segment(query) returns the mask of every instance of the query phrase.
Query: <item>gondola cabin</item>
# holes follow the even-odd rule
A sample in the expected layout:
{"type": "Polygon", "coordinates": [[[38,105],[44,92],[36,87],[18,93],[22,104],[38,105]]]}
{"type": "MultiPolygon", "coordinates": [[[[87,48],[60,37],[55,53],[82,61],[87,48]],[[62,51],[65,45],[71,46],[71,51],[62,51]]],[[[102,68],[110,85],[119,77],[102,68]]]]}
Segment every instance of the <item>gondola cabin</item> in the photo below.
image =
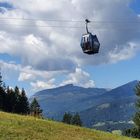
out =
{"type": "Polygon", "coordinates": [[[100,44],[96,35],[92,35],[91,33],[86,33],[88,34],[84,34],[81,39],[81,47],[84,53],[91,55],[89,54],[95,54],[99,52],[99,50],[100,44]]]}

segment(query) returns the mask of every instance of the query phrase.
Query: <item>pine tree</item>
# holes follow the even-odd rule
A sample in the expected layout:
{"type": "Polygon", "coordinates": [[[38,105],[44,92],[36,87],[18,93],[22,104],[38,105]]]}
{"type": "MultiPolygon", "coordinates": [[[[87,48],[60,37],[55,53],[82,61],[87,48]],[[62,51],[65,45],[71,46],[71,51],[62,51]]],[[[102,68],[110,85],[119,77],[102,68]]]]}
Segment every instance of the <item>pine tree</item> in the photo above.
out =
{"type": "Polygon", "coordinates": [[[0,74],[0,110],[4,110],[3,111],[5,110],[6,96],[5,88],[2,78],[1,71],[0,74]]]}
{"type": "Polygon", "coordinates": [[[126,136],[135,137],[136,138],[140,138],[140,81],[139,81],[135,88],[136,96],[137,96],[137,100],[135,106],[136,104],[136,110],[137,110],[133,119],[134,124],[134,128],[127,129],[124,133],[126,136]]]}
{"type": "Polygon", "coordinates": [[[14,90],[12,88],[6,87],[4,81],[3,83],[1,72],[0,73],[0,110],[8,112],[10,112],[22,114],[28,114],[29,112],[29,106],[28,97],[27,99],[25,91],[23,88],[21,92],[20,93],[20,89],[16,86],[14,90]]]}
{"type": "Polygon", "coordinates": [[[67,113],[65,112],[63,117],[62,122],[69,124],[71,124],[72,120],[72,115],[69,113],[67,113]]]}
{"type": "Polygon", "coordinates": [[[136,107],[137,111],[133,119],[133,120],[135,124],[136,130],[136,131],[139,133],[134,135],[138,135],[135,137],[140,138],[140,81],[139,81],[135,89],[135,90],[137,97],[136,107]]]}
{"type": "Polygon", "coordinates": [[[6,91],[7,95],[7,99],[6,110],[8,112],[14,112],[14,107],[16,102],[15,95],[15,94],[12,88],[8,88],[10,87],[8,86],[6,91]]]}
{"type": "Polygon", "coordinates": [[[72,118],[72,124],[75,125],[82,126],[82,122],[80,118],[80,116],[77,112],[72,118]]]}
{"type": "Polygon", "coordinates": [[[20,108],[19,111],[21,114],[28,114],[29,112],[29,106],[28,97],[27,99],[25,91],[23,88],[19,97],[20,108]]]}
{"type": "Polygon", "coordinates": [[[36,117],[42,117],[42,109],[41,109],[39,104],[37,100],[35,99],[37,98],[34,98],[30,105],[30,114],[36,117]]]}
{"type": "Polygon", "coordinates": [[[18,87],[16,86],[14,90],[14,98],[15,98],[13,106],[14,106],[14,111],[13,109],[14,113],[21,113],[20,108],[21,108],[20,99],[20,91],[18,87]]]}

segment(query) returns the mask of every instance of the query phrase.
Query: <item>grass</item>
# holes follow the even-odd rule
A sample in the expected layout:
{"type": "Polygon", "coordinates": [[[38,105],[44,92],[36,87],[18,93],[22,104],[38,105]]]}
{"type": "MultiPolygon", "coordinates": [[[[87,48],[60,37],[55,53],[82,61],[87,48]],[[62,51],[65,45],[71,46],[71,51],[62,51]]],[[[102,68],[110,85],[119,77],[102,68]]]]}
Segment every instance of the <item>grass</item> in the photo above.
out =
{"type": "Polygon", "coordinates": [[[57,122],[39,119],[29,116],[23,116],[12,114],[1,112],[0,113],[0,140],[136,140],[134,139],[125,137],[99,131],[87,129],[88,128],[82,128],[57,122]]]}

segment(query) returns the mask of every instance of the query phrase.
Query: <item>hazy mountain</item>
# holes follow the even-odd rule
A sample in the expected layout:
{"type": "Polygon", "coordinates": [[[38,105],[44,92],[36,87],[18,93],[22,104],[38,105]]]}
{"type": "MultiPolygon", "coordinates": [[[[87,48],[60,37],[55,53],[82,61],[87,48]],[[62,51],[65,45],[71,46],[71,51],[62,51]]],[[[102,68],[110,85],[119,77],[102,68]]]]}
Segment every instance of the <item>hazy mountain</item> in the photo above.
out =
{"type": "Polygon", "coordinates": [[[40,91],[34,94],[35,95],[31,97],[31,99],[35,97],[36,97],[40,104],[42,109],[43,109],[43,113],[45,116],[59,120],[59,119],[61,120],[64,113],[64,112],[68,111],[73,112],[79,112],[87,109],[92,107],[94,105],[98,104],[98,100],[96,104],[95,100],[97,96],[102,95],[108,91],[107,89],[99,88],[85,88],[74,86],[71,84],[69,85],[68,85],[52,89],[48,89],[46,90],[40,91]]]}
{"type": "Polygon", "coordinates": [[[124,129],[132,125],[132,121],[131,121],[135,111],[135,106],[136,96],[134,90],[135,87],[138,81],[134,81],[129,83],[114,89],[101,96],[98,97],[102,99],[102,103],[86,110],[82,111],[80,114],[82,118],[83,121],[84,119],[84,124],[89,127],[94,127],[100,129],[106,130],[119,129],[124,129]]]}
{"type": "Polygon", "coordinates": [[[42,109],[43,109],[44,116],[58,120],[61,120],[64,113],[65,112],[79,112],[81,116],[83,122],[85,126],[89,127],[93,127],[98,129],[107,130],[119,129],[123,129],[132,125],[132,116],[134,113],[135,109],[134,105],[136,98],[134,91],[134,87],[135,87],[138,81],[133,81],[126,84],[111,90],[106,89],[102,88],[84,88],[71,85],[68,85],[52,89],[43,90],[36,93],[32,97],[32,98],[36,97],[40,104],[42,109]]]}

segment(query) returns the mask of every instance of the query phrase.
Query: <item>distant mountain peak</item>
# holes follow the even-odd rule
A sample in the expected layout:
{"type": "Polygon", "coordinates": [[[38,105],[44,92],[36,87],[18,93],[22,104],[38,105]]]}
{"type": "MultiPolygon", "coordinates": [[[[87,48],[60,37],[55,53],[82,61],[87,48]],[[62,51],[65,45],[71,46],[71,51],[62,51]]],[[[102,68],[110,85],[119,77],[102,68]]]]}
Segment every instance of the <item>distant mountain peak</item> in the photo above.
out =
{"type": "Polygon", "coordinates": [[[126,84],[133,83],[138,83],[140,81],[138,80],[134,80],[129,82],[126,84]]]}
{"type": "Polygon", "coordinates": [[[71,84],[67,84],[62,87],[73,87],[75,85],[71,84]]]}

